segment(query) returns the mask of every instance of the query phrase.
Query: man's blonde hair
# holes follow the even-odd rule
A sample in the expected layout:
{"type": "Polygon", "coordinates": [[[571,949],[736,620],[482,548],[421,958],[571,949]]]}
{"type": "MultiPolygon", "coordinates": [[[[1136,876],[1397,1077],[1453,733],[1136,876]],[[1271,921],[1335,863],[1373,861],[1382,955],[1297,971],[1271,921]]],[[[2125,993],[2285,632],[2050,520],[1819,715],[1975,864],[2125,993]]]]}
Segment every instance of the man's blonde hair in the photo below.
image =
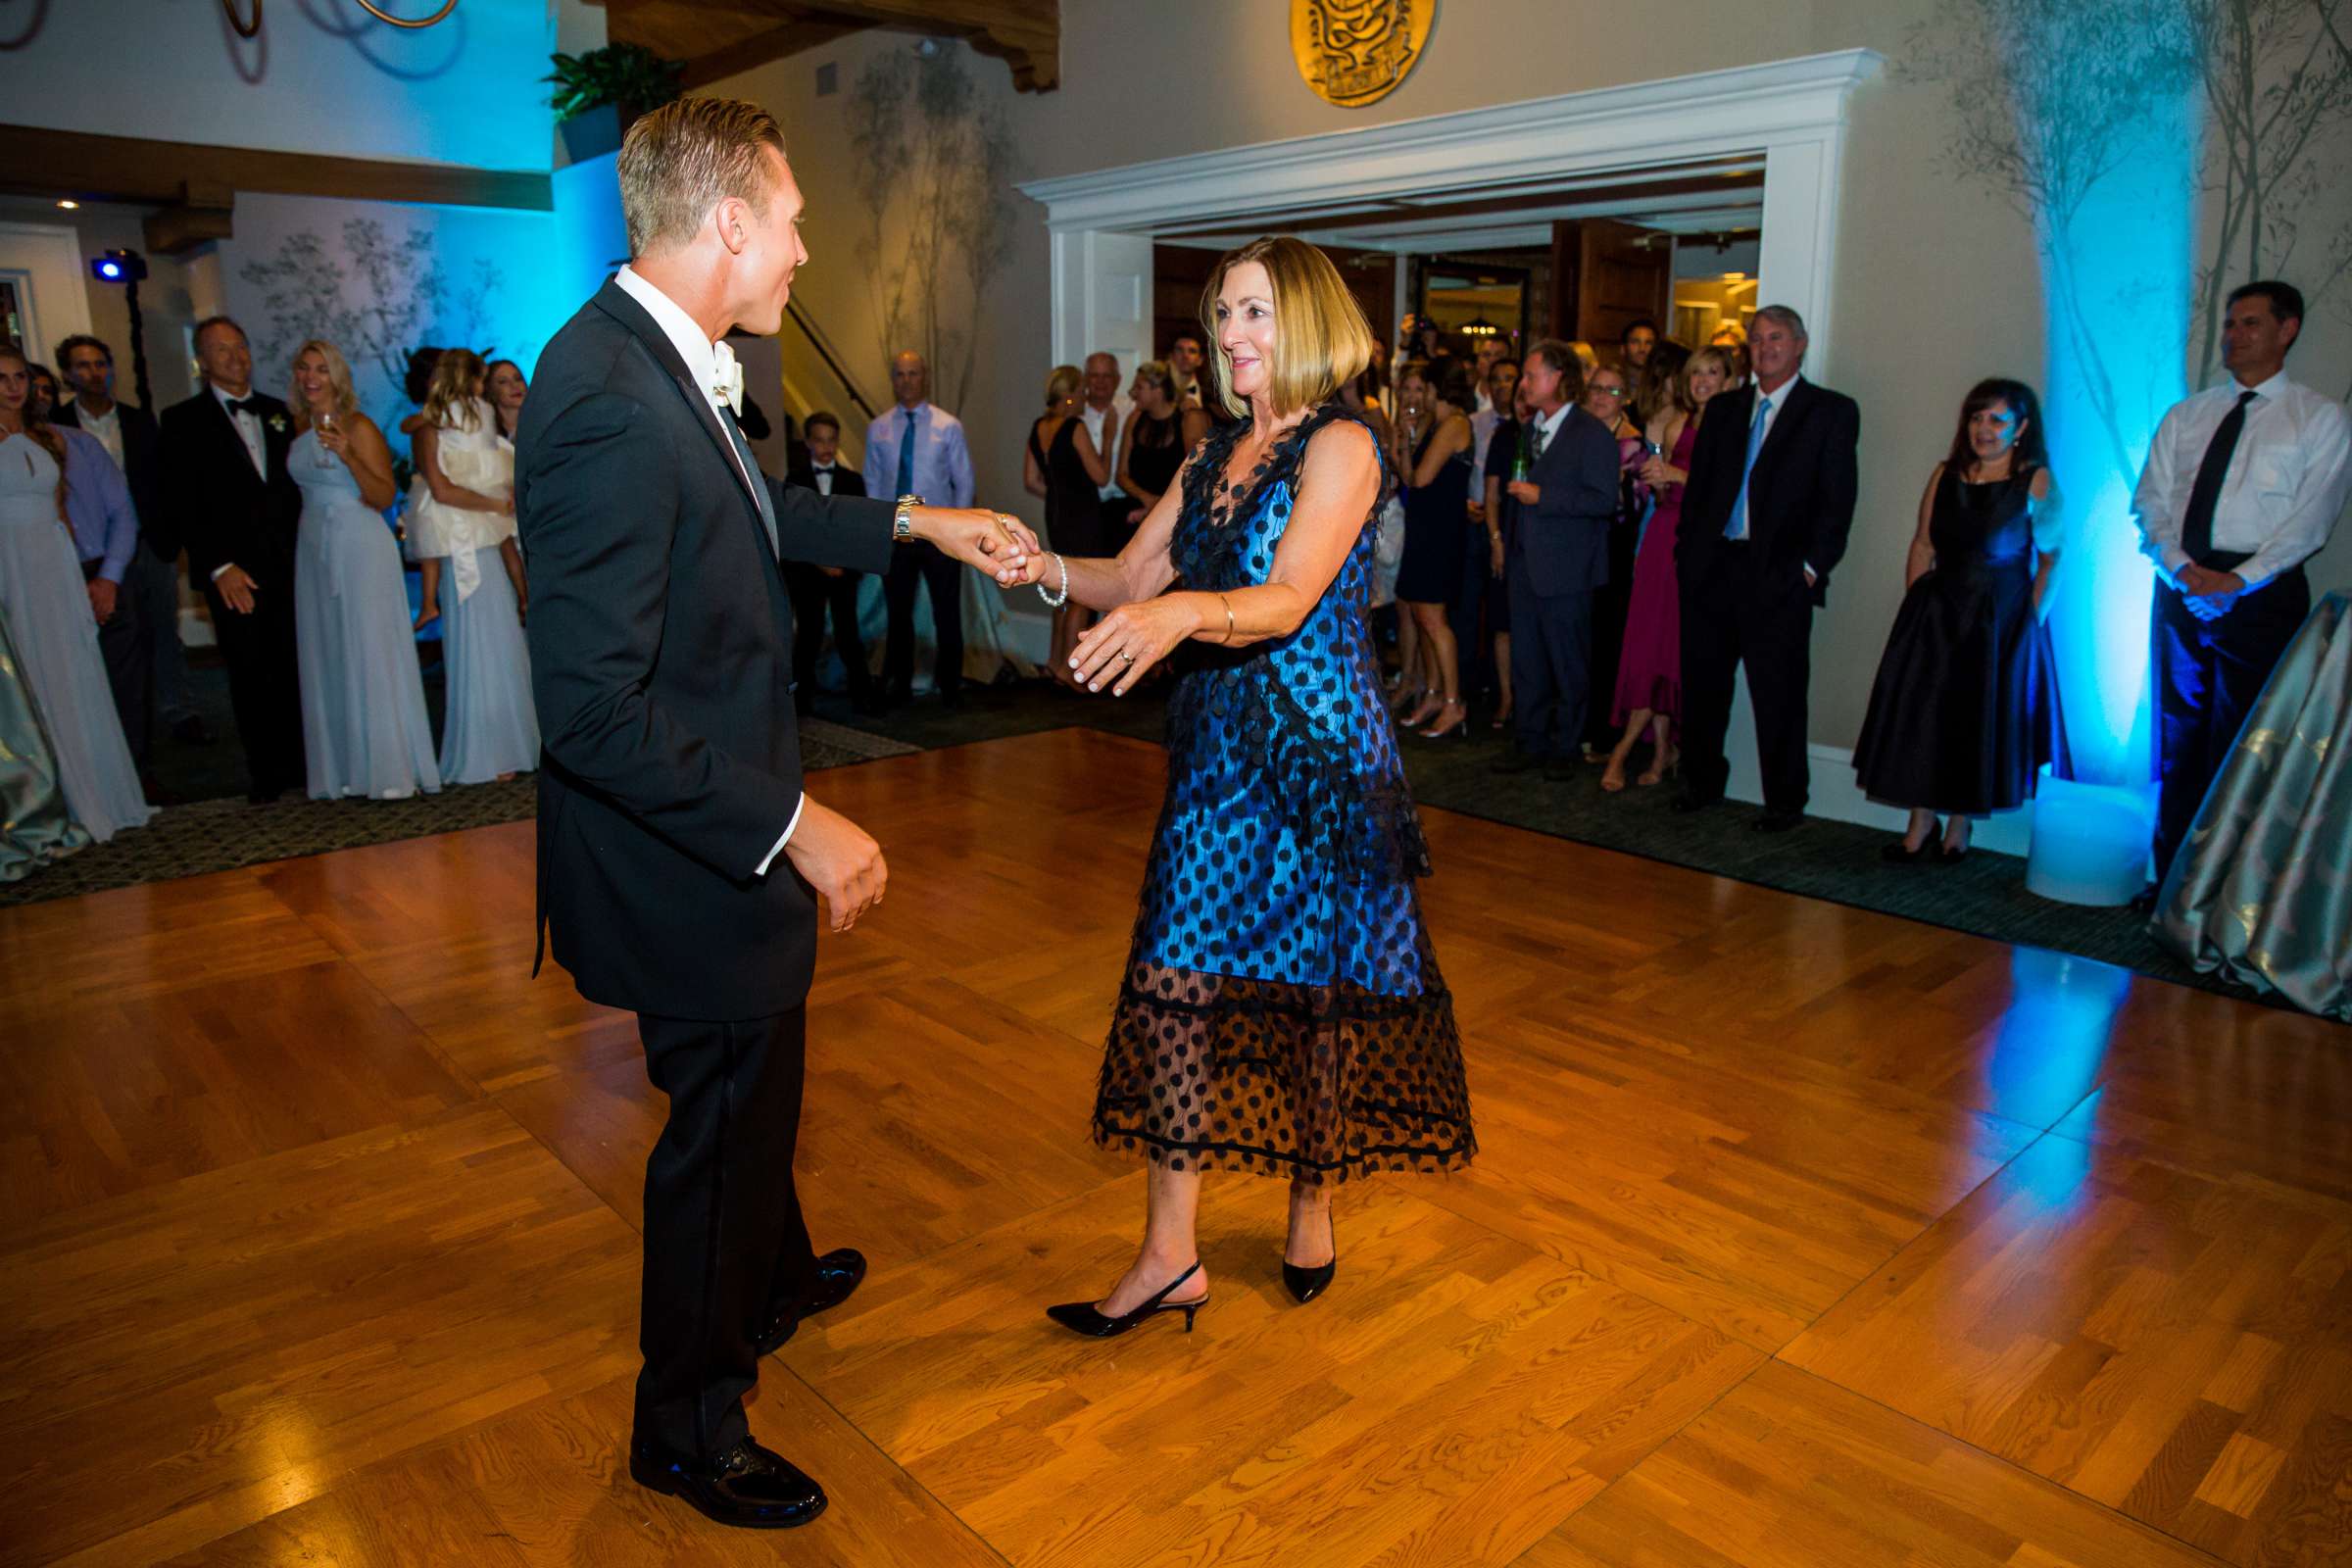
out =
{"type": "Polygon", "coordinates": [[[1277,416],[1326,402],[1370,364],[1375,341],[1363,312],[1330,259],[1315,246],[1291,236],[1260,237],[1221,259],[1202,294],[1200,315],[1214,348],[1218,402],[1236,418],[1248,416],[1248,406],[1232,392],[1231,367],[1215,317],[1216,303],[1227,275],[1236,268],[1253,262],[1266,268],[1276,329],[1269,396],[1277,416]]]}
{"type": "Polygon", "coordinates": [[[690,241],[717,202],[731,196],[742,200],[762,217],[775,188],[764,164],[764,149],[785,153],[781,127],[768,111],[746,101],[706,97],[676,99],[636,119],[626,133],[616,166],[631,255],[640,256],[690,241]]]}

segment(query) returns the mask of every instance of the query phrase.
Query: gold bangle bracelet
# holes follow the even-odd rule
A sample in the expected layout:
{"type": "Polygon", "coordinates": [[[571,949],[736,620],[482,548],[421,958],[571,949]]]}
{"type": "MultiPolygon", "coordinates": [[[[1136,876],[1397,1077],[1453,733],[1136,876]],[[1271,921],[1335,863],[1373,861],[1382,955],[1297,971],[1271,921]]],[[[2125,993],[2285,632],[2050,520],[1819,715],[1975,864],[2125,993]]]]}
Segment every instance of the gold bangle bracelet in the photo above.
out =
{"type": "Polygon", "coordinates": [[[1228,622],[1227,630],[1224,639],[1225,644],[1230,645],[1235,634],[1235,615],[1229,600],[1224,594],[1220,593],[1219,598],[1226,611],[1228,622]]]}

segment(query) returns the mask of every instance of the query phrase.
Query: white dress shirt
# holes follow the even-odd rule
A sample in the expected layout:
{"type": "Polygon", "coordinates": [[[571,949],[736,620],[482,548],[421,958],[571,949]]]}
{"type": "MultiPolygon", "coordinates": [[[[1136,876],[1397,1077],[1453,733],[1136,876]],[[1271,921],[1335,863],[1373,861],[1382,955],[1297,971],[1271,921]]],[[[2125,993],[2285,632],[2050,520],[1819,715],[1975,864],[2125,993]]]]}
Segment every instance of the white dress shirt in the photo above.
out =
{"type": "Polygon", "coordinates": [[[1471,415],[1472,442],[1472,468],[1470,477],[1469,500],[1472,505],[1484,506],[1487,451],[1494,429],[1501,419],[1501,414],[1490,405],[1471,415]]]}
{"type": "MultiPolygon", "coordinates": [[[[716,388],[716,358],[713,343],[686,312],[662,291],[624,265],[615,276],[616,284],[644,307],[674,347],[721,422],[733,416],[716,388]]],[[[781,836],[755,868],[755,874],[764,876],[794,833],[806,808],[806,794],[804,790],[781,836]]],[[[745,468],[741,456],[728,444],[737,475],[758,500],[759,488],[745,468]]]]}
{"type": "MultiPolygon", "coordinates": [[[[969,508],[976,489],[964,431],[959,419],[926,401],[913,410],[914,458],[910,493],[922,496],[933,507],[969,508]]],[[[869,496],[893,501],[902,493],[897,484],[900,446],[907,424],[906,408],[895,406],[879,415],[868,426],[863,458],[863,474],[869,496]]]]}
{"type": "Polygon", "coordinates": [[[1115,398],[1107,410],[1098,410],[1089,402],[1081,402],[1080,414],[1090,437],[1109,468],[1110,482],[1099,487],[1099,498],[1105,500],[1123,496],[1124,492],[1117,482],[1117,445],[1132,404],[1122,395],[1115,398]]]}
{"type": "Polygon", "coordinates": [[[107,451],[119,469],[126,469],[126,466],[122,434],[119,404],[111,403],[104,414],[93,414],[85,407],[76,406],[76,417],[79,427],[99,442],[107,451]]]}
{"type": "Polygon", "coordinates": [[[2213,549],[2251,556],[2233,570],[2250,590],[2298,565],[2326,544],[2352,484],[2352,419],[2341,405],[2291,380],[2282,371],[2249,390],[2233,380],[2192,395],[2168,410],[2152,443],[2132,501],[2145,551],[2172,577],[2192,562],[2181,545],[2185,511],[2203,459],[2218,427],[2245,390],[2254,393],[2213,511],[2211,541],[2213,549]]]}
{"type": "Polygon", "coordinates": [[[813,485],[819,494],[829,497],[833,494],[834,479],[838,468],[838,464],[830,464],[819,466],[812,464],[810,470],[813,485]]]}

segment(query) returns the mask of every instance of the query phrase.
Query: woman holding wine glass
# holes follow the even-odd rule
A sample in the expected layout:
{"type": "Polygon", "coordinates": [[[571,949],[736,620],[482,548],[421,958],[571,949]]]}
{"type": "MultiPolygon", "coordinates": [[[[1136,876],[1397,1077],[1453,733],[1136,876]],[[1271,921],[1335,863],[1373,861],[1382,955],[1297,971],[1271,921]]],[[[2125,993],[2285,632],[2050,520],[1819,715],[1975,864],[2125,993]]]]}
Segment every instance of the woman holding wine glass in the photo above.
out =
{"type": "Polygon", "coordinates": [[[389,447],[377,426],[359,409],[348,364],[332,343],[315,339],[301,345],[289,373],[297,436],[289,455],[288,470],[303,492],[294,582],[297,655],[310,797],[395,800],[438,792],[441,783],[408,612],[403,569],[395,538],[382,514],[397,498],[389,447]]]}

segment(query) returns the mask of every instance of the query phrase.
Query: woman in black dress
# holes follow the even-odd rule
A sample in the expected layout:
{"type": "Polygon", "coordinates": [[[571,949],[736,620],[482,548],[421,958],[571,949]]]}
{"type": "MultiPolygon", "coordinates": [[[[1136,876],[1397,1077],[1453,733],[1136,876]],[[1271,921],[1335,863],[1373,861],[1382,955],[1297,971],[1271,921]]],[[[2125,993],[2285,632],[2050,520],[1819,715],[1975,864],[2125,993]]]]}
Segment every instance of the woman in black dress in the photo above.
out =
{"type": "Polygon", "coordinates": [[[1968,853],[1971,817],[2017,808],[2033,795],[2039,767],[2063,755],[2049,645],[2039,614],[2057,560],[2057,493],[2049,472],[2035,394],[2022,382],[1995,378],[1978,383],[1965,400],[1951,452],[1930,477],[1907,564],[1907,590],[1883,658],[1854,760],[1860,784],[1871,798],[1910,808],[1909,831],[1884,853],[1890,861],[1958,860],[1968,853]],[[1936,849],[1939,815],[1949,816],[1936,849]]]}
{"type": "Polygon", "coordinates": [[[1404,546],[1396,587],[1396,599],[1414,620],[1427,692],[1419,706],[1398,719],[1399,728],[1430,727],[1422,732],[1427,740],[1464,733],[1468,711],[1459,690],[1459,652],[1450,621],[1450,610],[1461,589],[1465,536],[1470,526],[1467,509],[1472,434],[1468,416],[1474,395],[1465,367],[1451,359],[1429,368],[1407,368],[1399,398],[1408,412],[1425,407],[1428,413],[1398,420],[1396,432],[1398,472],[1407,476],[1404,546]],[[1415,387],[1426,387],[1427,398],[1416,398],[1415,387]]]}
{"type": "MultiPolygon", "coordinates": [[[[1065,365],[1054,368],[1046,383],[1045,414],[1032,424],[1023,461],[1025,488],[1046,502],[1047,534],[1053,549],[1068,555],[1095,557],[1110,553],[1100,490],[1111,479],[1107,456],[1097,449],[1076,409],[1083,376],[1077,367],[1065,365]]],[[[1055,610],[1049,669],[1066,687],[1077,689],[1069,671],[1068,655],[1072,644],[1092,620],[1092,613],[1072,604],[1055,610]]]]}
{"type": "Polygon", "coordinates": [[[1212,423],[1203,410],[1184,408],[1172,368],[1163,361],[1149,361],[1139,366],[1130,394],[1133,405],[1118,444],[1117,482],[1128,502],[1108,502],[1105,522],[1108,554],[1117,555],[1173,481],[1189,451],[1209,432],[1212,423]]]}

